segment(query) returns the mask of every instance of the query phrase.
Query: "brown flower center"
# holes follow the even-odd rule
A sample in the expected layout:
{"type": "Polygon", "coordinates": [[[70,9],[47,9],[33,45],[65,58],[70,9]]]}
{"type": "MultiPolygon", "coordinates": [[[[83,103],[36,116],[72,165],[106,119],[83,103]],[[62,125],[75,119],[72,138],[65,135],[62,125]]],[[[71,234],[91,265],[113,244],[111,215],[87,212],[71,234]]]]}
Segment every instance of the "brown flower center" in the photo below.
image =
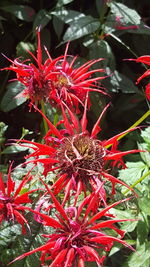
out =
{"type": "Polygon", "coordinates": [[[89,179],[89,177],[93,176],[94,175],[98,175],[101,170],[102,170],[104,163],[104,162],[103,158],[105,154],[105,150],[102,146],[100,141],[95,139],[93,139],[86,135],[82,135],[78,134],[72,137],[67,137],[63,139],[62,143],[59,148],[56,157],[60,162],[60,165],[61,173],[67,173],[69,178],[73,177],[77,179],[81,179],[85,181],[89,179]]]}
{"type": "Polygon", "coordinates": [[[34,77],[30,79],[28,87],[28,93],[31,99],[35,100],[33,101],[38,101],[42,100],[46,101],[48,100],[51,88],[50,82],[45,79],[44,75],[40,75],[37,80],[35,77],[34,79],[34,77]]]}

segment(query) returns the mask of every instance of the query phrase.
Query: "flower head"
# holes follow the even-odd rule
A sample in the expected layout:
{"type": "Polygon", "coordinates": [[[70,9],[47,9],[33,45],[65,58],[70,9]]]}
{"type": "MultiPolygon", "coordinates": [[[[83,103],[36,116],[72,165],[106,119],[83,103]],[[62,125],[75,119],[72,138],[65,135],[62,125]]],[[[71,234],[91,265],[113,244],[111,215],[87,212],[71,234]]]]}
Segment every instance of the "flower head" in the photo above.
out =
{"type": "MultiPolygon", "coordinates": [[[[146,56],[142,56],[136,59],[128,59],[131,60],[142,63],[148,65],[150,65],[150,56],[148,55],[144,55],[146,56]]],[[[148,70],[144,72],[144,74],[140,76],[137,80],[136,84],[137,84],[144,78],[150,76],[150,69],[148,69],[148,70]]],[[[150,83],[148,83],[147,87],[146,85],[146,89],[145,91],[147,99],[150,100],[150,83]]]]}
{"type": "Polygon", "coordinates": [[[49,73],[52,71],[56,61],[60,59],[61,57],[58,58],[54,60],[53,61],[48,53],[49,56],[47,60],[43,63],[42,62],[42,54],[40,36],[40,31],[39,29],[37,33],[38,35],[38,43],[37,54],[36,58],[29,50],[28,52],[34,60],[36,64],[31,63],[30,60],[31,59],[22,61],[19,57],[13,61],[9,59],[8,60],[13,64],[9,67],[3,69],[6,69],[11,70],[15,72],[17,77],[16,76],[16,80],[20,81],[21,83],[25,85],[25,89],[23,91],[20,95],[30,99],[32,104],[33,103],[37,103],[37,102],[42,100],[44,101],[48,101],[51,88],[51,82],[48,78],[49,73]]]}
{"type": "Polygon", "coordinates": [[[28,203],[32,203],[29,197],[29,193],[30,194],[36,190],[32,190],[22,194],[21,195],[21,191],[23,187],[28,181],[32,179],[31,175],[27,174],[23,179],[18,188],[15,188],[15,183],[12,178],[11,175],[11,164],[8,173],[7,183],[6,188],[4,182],[2,178],[2,174],[0,172],[0,223],[5,220],[14,223],[16,220],[22,227],[22,232],[24,233],[26,232],[25,225],[29,226],[27,221],[23,215],[25,209],[24,204],[28,203]]]}
{"type": "Polygon", "coordinates": [[[91,77],[95,73],[101,73],[105,71],[103,69],[99,69],[89,70],[91,66],[98,62],[102,60],[102,58],[95,60],[91,60],[87,62],[79,67],[75,67],[76,56],[67,55],[68,51],[69,42],[66,46],[65,54],[55,59],[52,59],[49,53],[45,47],[44,47],[48,57],[43,64],[42,59],[42,53],[40,37],[40,30],[39,28],[37,33],[38,37],[38,43],[37,54],[35,57],[29,50],[28,52],[31,56],[35,62],[35,64],[31,63],[30,60],[26,60],[22,61],[18,58],[13,61],[8,59],[12,64],[11,66],[3,69],[11,70],[15,72],[17,77],[16,79],[26,86],[23,91],[20,95],[24,96],[30,99],[31,103],[36,103],[42,100],[51,104],[60,106],[60,104],[66,103],[71,110],[75,106],[77,111],[79,111],[78,106],[80,102],[83,106],[88,91],[97,91],[106,94],[104,91],[100,90],[100,86],[96,85],[96,82],[101,80],[105,78],[100,75],[97,77],[91,77]]]}
{"type": "Polygon", "coordinates": [[[70,206],[68,208],[64,209],[60,203],[59,203],[54,195],[47,186],[46,186],[54,204],[55,210],[55,218],[31,209],[29,208],[30,211],[40,216],[42,220],[42,224],[48,227],[47,234],[43,234],[44,238],[48,238],[48,241],[43,245],[16,258],[13,262],[21,259],[38,251],[42,252],[41,253],[41,260],[42,264],[46,261],[51,261],[50,267],[54,266],[61,267],[66,267],[85,266],[85,263],[88,262],[95,261],[99,267],[100,267],[103,262],[105,258],[105,252],[110,250],[115,242],[118,242],[131,249],[134,250],[131,246],[126,243],[125,241],[121,240],[124,236],[125,232],[117,228],[115,224],[119,222],[129,221],[125,219],[120,219],[112,218],[112,214],[108,213],[110,209],[123,202],[127,200],[121,200],[112,204],[101,210],[94,215],[92,215],[93,203],[97,201],[98,196],[98,192],[93,193],[84,199],[78,207],[70,206]],[[109,229],[114,231],[115,236],[109,235],[105,233],[105,228],[109,229]],[[51,232],[51,228],[53,228],[53,233],[51,232]]]}
{"type": "Polygon", "coordinates": [[[73,105],[74,106],[76,107],[76,111],[79,111],[78,108],[79,103],[84,104],[86,98],[87,92],[91,91],[95,91],[100,92],[104,94],[106,94],[104,91],[100,90],[100,86],[96,85],[96,82],[101,80],[105,78],[105,77],[100,75],[97,77],[93,77],[92,79],[92,75],[96,73],[100,73],[104,72],[104,69],[99,69],[89,70],[94,64],[104,59],[101,58],[96,60],[91,60],[87,62],[79,67],[75,67],[75,62],[77,58],[77,56],[72,56],[67,54],[68,52],[69,42],[66,46],[66,48],[65,53],[63,58],[57,61],[55,65],[55,71],[50,73],[49,78],[51,79],[51,83],[52,89],[50,95],[50,100],[55,101],[59,104],[60,102],[62,103],[66,103],[68,107],[72,109],[73,105]]]}
{"type": "Polygon", "coordinates": [[[100,130],[99,124],[102,116],[108,106],[104,110],[90,133],[87,130],[86,107],[85,108],[84,113],[80,123],[74,114],[68,109],[71,119],[68,118],[62,106],[64,121],[63,121],[65,128],[59,131],[43,114],[50,128],[50,130],[45,137],[46,144],[41,144],[25,140],[21,140],[20,146],[30,147],[31,143],[34,152],[27,156],[27,158],[34,157],[33,163],[41,162],[45,168],[45,175],[47,172],[59,170],[56,173],[57,179],[52,186],[56,195],[62,190],[65,190],[64,202],[70,198],[71,191],[75,194],[74,203],[75,204],[81,192],[87,193],[87,191],[94,191],[101,187],[100,195],[100,199],[105,202],[105,198],[104,181],[107,180],[112,183],[112,194],[115,194],[115,184],[118,183],[123,185],[129,188],[126,184],[109,173],[108,166],[119,164],[125,166],[122,157],[130,153],[140,152],[137,150],[132,150],[123,152],[117,151],[117,139],[123,134],[134,129],[131,129],[115,136],[107,140],[102,141],[96,138],[100,130]],[[112,145],[111,150],[106,149],[108,145],[112,145]],[[45,158],[39,158],[44,155],[48,157],[45,158]]]}

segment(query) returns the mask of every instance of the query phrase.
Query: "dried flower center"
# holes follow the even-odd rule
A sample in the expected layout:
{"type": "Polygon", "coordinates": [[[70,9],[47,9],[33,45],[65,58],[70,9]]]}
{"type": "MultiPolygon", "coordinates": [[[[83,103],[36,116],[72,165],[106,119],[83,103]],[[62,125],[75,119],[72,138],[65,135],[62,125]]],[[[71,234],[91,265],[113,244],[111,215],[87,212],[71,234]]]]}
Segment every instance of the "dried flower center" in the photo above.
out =
{"type": "Polygon", "coordinates": [[[30,79],[28,83],[29,83],[28,89],[28,93],[31,99],[33,99],[35,101],[44,100],[44,101],[48,100],[51,88],[50,82],[44,79],[44,75],[40,75],[37,80],[35,77],[31,78],[30,79]]]}
{"type": "Polygon", "coordinates": [[[88,180],[89,178],[90,177],[94,175],[98,175],[101,170],[102,170],[104,163],[103,156],[104,158],[105,152],[105,151],[101,144],[100,140],[93,139],[86,135],[76,135],[72,137],[66,137],[63,141],[59,148],[56,156],[60,162],[60,165],[61,173],[67,173],[70,178],[73,176],[76,180],[81,179],[84,181],[88,180]]]}

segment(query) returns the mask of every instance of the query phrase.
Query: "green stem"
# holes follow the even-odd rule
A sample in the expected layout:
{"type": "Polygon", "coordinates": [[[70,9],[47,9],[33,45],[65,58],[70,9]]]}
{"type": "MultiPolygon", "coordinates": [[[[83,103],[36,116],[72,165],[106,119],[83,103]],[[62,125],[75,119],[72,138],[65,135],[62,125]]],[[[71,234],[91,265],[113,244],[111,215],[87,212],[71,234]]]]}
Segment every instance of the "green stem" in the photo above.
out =
{"type": "MultiPolygon", "coordinates": [[[[46,121],[43,117],[43,123],[45,131],[46,134],[48,131],[48,126],[46,121]]],[[[45,110],[45,108],[43,100],[41,100],[40,104],[41,102],[41,109],[44,115],[46,115],[45,110]]]]}
{"type": "MultiPolygon", "coordinates": [[[[150,170],[146,173],[134,183],[129,187],[133,188],[138,184],[144,180],[149,174],[150,176],[150,170]]],[[[124,191],[123,194],[125,195],[131,190],[128,189],[124,191]]]]}
{"type": "MultiPolygon", "coordinates": [[[[132,126],[127,129],[128,130],[129,130],[136,127],[147,118],[150,114],[150,110],[148,110],[142,117],[135,122],[132,126]]],[[[117,140],[120,140],[121,139],[129,133],[130,132],[127,132],[125,133],[118,138],[117,140]]],[[[111,144],[106,147],[108,148],[112,146],[113,145],[111,144]]]]}

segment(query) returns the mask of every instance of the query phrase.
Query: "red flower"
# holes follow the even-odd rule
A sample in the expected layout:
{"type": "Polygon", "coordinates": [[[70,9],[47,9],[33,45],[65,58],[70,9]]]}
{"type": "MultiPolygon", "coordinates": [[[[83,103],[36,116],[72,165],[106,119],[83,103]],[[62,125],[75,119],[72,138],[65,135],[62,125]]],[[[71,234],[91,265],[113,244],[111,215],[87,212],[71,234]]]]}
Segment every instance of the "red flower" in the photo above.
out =
{"type": "Polygon", "coordinates": [[[84,106],[85,99],[88,91],[95,91],[100,92],[104,94],[106,94],[105,92],[100,90],[100,88],[96,83],[96,82],[101,80],[105,78],[106,77],[100,76],[92,78],[91,76],[92,74],[104,72],[104,69],[96,69],[89,71],[90,67],[94,65],[96,63],[102,60],[102,58],[95,60],[91,60],[87,62],[79,67],[78,68],[74,67],[77,56],[75,56],[67,55],[69,43],[66,46],[66,48],[65,53],[63,59],[61,59],[55,64],[56,71],[50,73],[49,78],[50,80],[51,78],[51,83],[52,89],[50,93],[50,100],[55,101],[59,104],[61,101],[61,103],[65,102],[70,109],[74,106],[75,106],[77,111],[79,111],[78,108],[79,103],[83,104],[84,106]]]}
{"type": "Polygon", "coordinates": [[[30,147],[31,143],[34,152],[27,156],[27,158],[34,157],[36,158],[30,162],[35,162],[33,163],[41,162],[45,168],[44,174],[50,171],[59,170],[59,174],[56,171],[57,179],[53,186],[55,194],[58,194],[61,190],[65,190],[64,202],[71,197],[70,196],[72,189],[75,193],[74,206],[82,190],[86,195],[88,190],[89,191],[97,190],[97,188],[101,188],[100,195],[100,199],[105,202],[105,194],[103,178],[104,178],[112,183],[112,194],[115,194],[115,184],[118,183],[129,188],[123,181],[119,180],[110,174],[108,172],[108,164],[110,163],[114,165],[119,164],[124,166],[122,158],[126,154],[139,152],[139,150],[132,150],[124,152],[117,151],[117,140],[122,134],[134,130],[132,129],[124,132],[113,137],[108,140],[102,141],[98,140],[96,136],[99,133],[100,129],[99,125],[101,118],[107,107],[104,110],[95,124],[90,134],[86,128],[87,123],[86,112],[87,100],[86,102],[84,113],[80,123],[72,112],[68,110],[71,119],[69,120],[64,111],[63,106],[62,107],[65,128],[60,131],[49,121],[41,111],[39,111],[47,121],[50,129],[45,138],[47,144],[41,144],[25,140],[21,140],[20,146],[30,147]],[[108,145],[112,145],[111,150],[106,149],[108,145]],[[42,155],[48,156],[45,158],[38,157],[42,155]],[[27,144],[23,144],[24,141],[27,144]]]}
{"type": "Polygon", "coordinates": [[[74,67],[77,57],[72,56],[67,54],[68,50],[69,42],[66,46],[65,54],[53,60],[49,54],[46,48],[45,49],[48,56],[47,60],[42,64],[42,56],[40,36],[40,30],[38,30],[38,45],[37,54],[36,58],[29,50],[28,52],[36,62],[36,66],[28,60],[22,61],[18,58],[13,61],[8,59],[13,64],[11,66],[3,69],[11,70],[16,72],[18,82],[19,81],[26,86],[21,95],[26,97],[30,99],[32,104],[37,102],[43,100],[52,104],[56,104],[65,103],[72,109],[74,105],[78,112],[78,106],[80,102],[83,106],[87,91],[97,91],[106,94],[106,93],[98,89],[101,88],[95,83],[106,77],[99,76],[92,79],[92,74],[104,72],[104,70],[102,69],[89,70],[92,65],[102,60],[102,58],[95,60],[91,60],[79,67],[74,67]]]}
{"type": "MultiPolygon", "coordinates": [[[[146,56],[142,56],[136,59],[130,59],[128,60],[133,60],[137,62],[144,63],[142,64],[150,65],[150,56],[148,55],[144,55],[146,56]]],[[[137,84],[144,78],[150,76],[150,69],[149,69],[145,72],[144,73],[144,74],[140,76],[137,80],[136,84],[137,84]]],[[[147,87],[146,85],[146,89],[145,91],[147,99],[150,100],[150,83],[148,83],[147,87]]]]}
{"type": "Polygon", "coordinates": [[[43,225],[51,227],[47,229],[47,234],[43,234],[43,236],[49,239],[44,245],[33,250],[23,254],[11,262],[22,259],[27,256],[39,251],[41,252],[41,261],[42,265],[45,261],[51,261],[50,267],[54,266],[61,267],[72,267],[76,266],[81,267],[85,266],[85,262],[95,261],[99,267],[100,267],[103,262],[105,258],[105,252],[110,250],[115,242],[118,242],[131,249],[134,250],[133,248],[124,241],[120,240],[124,237],[125,232],[119,229],[115,225],[115,223],[126,221],[131,221],[124,219],[112,219],[112,215],[108,213],[110,209],[123,202],[129,199],[121,200],[112,204],[101,210],[94,215],[92,215],[94,202],[96,202],[98,197],[98,191],[89,196],[84,199],[78,207],[71,206],[65,209],[61,205],[50,190],[46,184],[46,187],[48,191],[54,204],[56,210],[54,214],[55,214],[55,219],[45,214],[43,214],[35,210],[35,211],[29,208],[30,211],[40,216],[42,220],[43,225]],[[105,233],[105,228],[112,229],[114,230],[119,237],[115,237],[105,233]],[[53,234],[51,228],[53,228],[53,234]]]}
{"type": "Polygon", "coordinates": [[[48,101],[51,88],[51,82],[48,77],[49,73],[53,70],[55,64],[61,57],[57,58],[53,61],[48,53],[48,58],[44,63],[43,65],[42,60],[42,54],[40,38],[40,33],[39,29],[37,33],[38,35],[38,43],[37,54],[36,58],[29,50],[28,52],[36,62],[36,65],[35,65],[29,61],[31,59],[22,61],[18,58],[13,61],[9,59],[8,59],[12,64],[11,66],[3,69],[11,70],[15,72],[17,76],[16,80],[20,81],[21,83],[25,85],[25,88],[21,94],[18,95],[24,96],[30,99],[32,104],[42,100],[47,101],[48,101]]]}
{"type": "Polygon", "coordinates": [[[32,190],[25,193],[21,194],[21,191],[23,187],[28,181],[32,179],[31,175],[27,174],[23,179],[19,186],[15,190],[15,183],[11,177],[11,165],[8,172],[8,175],[6,188],[2,178],[2,174],[0,172],[0,223],[4,220],[15,223],[13,222],[17,221],[22,227],[22,234],[26,233],[25,224],[30,229],[27,221],[23,215],[25,208],[23,205],[27,203],[31,203],[31,201],[29,197],[29,193],[30,194],[36,190],[32,190]]]}

